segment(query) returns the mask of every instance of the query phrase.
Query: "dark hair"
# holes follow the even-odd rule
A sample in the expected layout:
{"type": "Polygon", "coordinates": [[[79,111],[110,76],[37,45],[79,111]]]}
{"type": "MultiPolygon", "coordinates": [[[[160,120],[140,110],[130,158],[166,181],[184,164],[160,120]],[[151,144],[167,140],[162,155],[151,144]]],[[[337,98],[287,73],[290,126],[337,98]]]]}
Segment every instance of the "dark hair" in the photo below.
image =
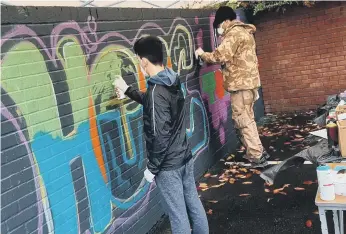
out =
{"type": "Polygon", "coordinates": [[[141,38],[135,42],[134,47],[133,47],[136,54],[141,58],[145,58],[149,60],[152,64],[158,65],[162,65],[163,63],[163,48],[161,40],[158,37],[154,36],[147,36],[141,38]]]}
{"type": "Polygon", "coordinates": [[[231,7],[226,6],[222,6],[216,11],[215,18],[213,23],[213,27],[216,28],[224,21],[227,20],[235,20],[237,16],[235,12],[231,7]]]}

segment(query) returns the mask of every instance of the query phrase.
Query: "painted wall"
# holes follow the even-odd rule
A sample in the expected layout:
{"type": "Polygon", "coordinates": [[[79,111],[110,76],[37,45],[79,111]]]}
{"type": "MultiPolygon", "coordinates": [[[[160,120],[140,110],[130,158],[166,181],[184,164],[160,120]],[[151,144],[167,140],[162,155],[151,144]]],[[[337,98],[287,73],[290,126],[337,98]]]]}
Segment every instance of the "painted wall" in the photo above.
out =
{"type": "Polygon", "coordinates": [[[151,1],[143,0],[89,0],[67,0],[59,1],[21,0],[2,0],[1,3],[6,5],[15,6],[55,6],[90,7],[106,7],[129,8],[189,8],[189,9],[193,8],[197,9],[205,6],[215,4],[223,1],[221,0],[205,0],[201,1],[181,0],[149,0],[151,1]]]}
{"type": "MultiPolygon", "coordinates": [[[[1,234],[44,233],[68,234],[111,233],[146,233],[162,217],[161,198],[155,185],[146,183],[142,175],[146,165],[141,106],[128,100],[123,102],[115,101],[112,85],[114,75],[122,75],[126,81],[142,90],[146,90],[146,82],[132,49],[135,40],[146,34],[159,36],[165,46],[165,63],[180,74],[189,111],[189,127],[186,131],[191,144],[195,162],[196,179],[217,160],[235,149],[237,142],[232,124],[229,96],[222,88],[222,76],[217,66],[205,66],[198,68],[194,62],[194,48],[202,45],[207,51],[213,48],[212,26],[213,16],[204,11],[139,9],[34,7],[2,7],[1,72],[1,214],[1,234]]],[[[260,100],[256,107],[257,117],[263,114],[263,106],[260,100]]]]}

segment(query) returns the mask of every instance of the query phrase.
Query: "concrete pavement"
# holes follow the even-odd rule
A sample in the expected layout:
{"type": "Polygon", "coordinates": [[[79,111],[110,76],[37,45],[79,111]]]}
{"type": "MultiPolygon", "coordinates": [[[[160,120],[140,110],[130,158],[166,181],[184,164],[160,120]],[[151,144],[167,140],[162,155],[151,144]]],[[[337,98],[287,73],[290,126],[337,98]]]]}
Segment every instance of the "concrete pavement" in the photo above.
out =
{"type": "MultiPolygon", "coordinates": [[[[298,168],[290,168],[278,175],[274,185],[268,187],[255,171],[248,171],[238,168],[233,168],[221,161],[206,173],[208,178],[202,178],[199,184],[199,194],[207,213],[210,227],[210,233],[220,234],[225,233],[285,233],[289,234],[296,233],[321,233],[319,218],[314,201],[317,189],[315,166],[311,165],[303,165],[298,168]],[[219,177],[226,172],[227,180],[219,177]],[[307,221],[312,223],[311,228],[306,225],[307,221]]],[[[306,137],[308,132],[318,128],[311,123],[313,115],[305,113],[298,115],[272,117],[260,129],[264,146],[271,155],[270,160],[282,160],[293,155],[306,147],[297,139],[306,137]]],[[[154,233],[159,234],[171,233],[167,217],[154,233]]],[[[235,157],[228,161],[240,161],[244,152],[235,152],[235,157]]],[[[330,232],[334,233],[331,213],[327,214],[330,232]]]]}

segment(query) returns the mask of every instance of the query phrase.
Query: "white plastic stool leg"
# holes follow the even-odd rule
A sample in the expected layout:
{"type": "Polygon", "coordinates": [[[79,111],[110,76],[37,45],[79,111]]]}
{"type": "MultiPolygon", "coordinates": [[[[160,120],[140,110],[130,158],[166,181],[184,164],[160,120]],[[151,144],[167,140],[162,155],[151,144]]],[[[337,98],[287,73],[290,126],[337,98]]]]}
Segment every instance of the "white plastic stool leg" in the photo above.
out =
{"type": "Polygon", "coordinates": [[[334,228],[335,226],[335,234],[340,234],[340,228],[339,223],[338,212],[337,210],[333,210],[334,228]]]}
{"type": "Polygon", "coordinates": [[[319,216],[321,224],[321,228],[322,234],[329,234],[328,229],[327,222],[326,218],[325,209],[319,207],[318,209],[319,211],[319,216]]]}
{"type": "Polygon", "coordinates": [[[343,213],[344,211],[343,210],[339,210],[339,215],[340,221],[339,219],[340,223],[340,233],[343,234],[344,234],[344,218],[343,213]]]}

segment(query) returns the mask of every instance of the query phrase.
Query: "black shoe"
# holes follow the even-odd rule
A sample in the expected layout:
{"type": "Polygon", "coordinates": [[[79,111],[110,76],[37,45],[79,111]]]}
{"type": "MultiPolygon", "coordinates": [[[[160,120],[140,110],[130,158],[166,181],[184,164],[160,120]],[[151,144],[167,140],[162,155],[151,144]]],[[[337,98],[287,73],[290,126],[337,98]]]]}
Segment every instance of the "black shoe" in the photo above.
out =
{"type": "Polygon", "coordinates": [[[254,168],[263,168],[267,166],[268,166],[268,164],[267,159],[271,157],[270,156],[266,151],[264,151],[260,159],[254,158],[250,158],[245,155],[244,157],[243,155],[243,158],[248,160],[251,164],[251,167],[254,168]]]}
{"type": "Polygon", "coordinates": [[[259,159],[252,159],[251,163],[251,167],[254,168],[264,168],[268,166],[269,165],[266,159],[266,156],[265,155],[261,155],[263,156],[259,159]]]}
{"type": "Polygon", "coordinates": [[[265,149],[262,154],[262,157],[266,158],[264,159],[269,159],[270,157],[270,156],[266,151],[265,149]]]}

